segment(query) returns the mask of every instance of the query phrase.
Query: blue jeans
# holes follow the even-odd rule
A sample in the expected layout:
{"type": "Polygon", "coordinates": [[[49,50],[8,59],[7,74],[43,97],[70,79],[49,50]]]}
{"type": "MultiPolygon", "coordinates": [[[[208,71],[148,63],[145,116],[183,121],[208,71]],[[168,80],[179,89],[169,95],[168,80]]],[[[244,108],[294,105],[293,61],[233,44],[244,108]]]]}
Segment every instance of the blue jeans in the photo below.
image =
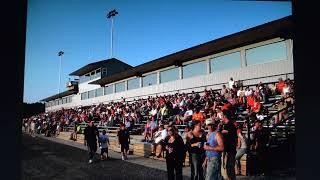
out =
{"type": "Polygon", "coordinates": [[[239,148],[241,149],[237,149],[236,158],[235,156],[236,164],[238,169],[241,170],[240,160],[242,156],[246,153],[246,148],[239,148]]]}
{"type": "Polygon", "coordinates": [[[222,179],[221,172],[221,157],[213,156],[215,157],[208,158],[206,170],[205,180],[220,180],[222,179]]]}
{"type": "Polygon", "coordinates": [[[191,159],[191,180],[202,180],[204,179],[203,172],[202,164],[203,164],[205,156],[204,154],[198,154],[190,153],[189,155],[191,159]]]}

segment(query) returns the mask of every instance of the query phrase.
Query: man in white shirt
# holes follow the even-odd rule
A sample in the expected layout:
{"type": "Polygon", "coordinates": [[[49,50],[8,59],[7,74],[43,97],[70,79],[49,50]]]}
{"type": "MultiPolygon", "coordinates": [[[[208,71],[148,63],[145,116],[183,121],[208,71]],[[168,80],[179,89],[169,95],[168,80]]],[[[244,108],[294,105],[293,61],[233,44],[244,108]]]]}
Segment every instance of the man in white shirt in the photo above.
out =
{"type": "Polygon", "coordinates": [[[168,134],[166,128],[165,130],[164,125],[160,125],[159,128],[159,129],[155,134],[155,142],[151,145],[152,153],[151,152],[150,156],[155,156],[156,154],[156,150],[159,145],[161,149],[161,150],[159,154],[157,156],[159,159],[161,156],[163,145],[164,139],[166,138],[168,134]]]}
{"type": "Polygon", "coordinates": [[[233,86],[235,83],[232,77],[231,76],[229,83],[229,89],[233,89],[233,86]]]}
{"type": "Polygon", "coordinates": [[[192,118],[193,112],[193,111],[189,106],[188,109],[185,113],[184,116],[185,119],[191,116],[192,118]]]}
{"type": "Polygon", "coordinates": [[[247,97],[251,95],[252,93],[253,95],[253,90],[251,89],[248,88],[250,87],[247,87],[245,93],[246,98],[247,97]]]}
{"type": "Polygon", "coordinates": [[[237,91],[237,96],[240,97],[244,97],[245,95],[245,90],[243,90],[243,87],[239,87],[241,88],[237,91]]]}

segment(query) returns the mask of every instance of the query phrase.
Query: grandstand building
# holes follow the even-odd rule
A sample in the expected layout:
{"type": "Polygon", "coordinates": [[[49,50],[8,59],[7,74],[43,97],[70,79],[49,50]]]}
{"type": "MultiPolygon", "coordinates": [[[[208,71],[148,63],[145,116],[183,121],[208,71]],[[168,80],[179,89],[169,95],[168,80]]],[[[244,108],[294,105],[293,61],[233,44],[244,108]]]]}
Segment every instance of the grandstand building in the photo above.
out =
{"type": "Polygon", "coordinates": [[[292,15],[284,18],[261,25],[202,44],[165,56],[137,66],[133,67],[117,59],[113,58],[89,64],[69,74],[80,79],[76,82],[70,83],[67,91],[52,96],[41,100],[45,102],[46,111],[54,111],[63,108],[68,108],[109,102],[122,100],[124,98],[129,101],[135,99],[164,94],[172,94],[178,92],[202,91],[205,89],[221,89],[222,85],[227,83],[232,76],[235,81],[240,81],[246,86],[254,85],[260,82],[265,83],[276,82],[280,77],[284,79],[289,78],[294,80],[293,59],[293,45],[292,34],[293,30],[292,15]]]}

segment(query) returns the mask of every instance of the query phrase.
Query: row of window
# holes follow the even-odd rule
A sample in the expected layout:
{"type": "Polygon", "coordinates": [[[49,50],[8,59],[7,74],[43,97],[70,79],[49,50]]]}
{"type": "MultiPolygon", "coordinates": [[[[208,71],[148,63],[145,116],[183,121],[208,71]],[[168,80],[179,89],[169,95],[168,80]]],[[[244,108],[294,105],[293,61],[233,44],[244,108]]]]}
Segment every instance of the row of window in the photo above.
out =
{"type": "Polygon", "coordinates": [[[72,101],[72,96],[67,96],[69,97],[60,98],[62,99],[57,99],[53,101],[48,102],[45,104],[47,108],[48,107],[64,104],[73,102],[72,101]]]}
{"type": "MultiPolygon", "coordinates": [[[[209,60],[210,68],[207,68],[208,64],[207,61],[202,61],[189,64],[182,66],[182,77],[183,79],[215,72],[219,72],[232,69],[241,68],[241,58],[240,51],[216,57],[209,60]],[[210,69],[210,72],[207,72],[207,69],[210,69]]],[[[276,61],[283,60],[287,59],[287,53],[285,40],[280,42],[278,42],[245,50],[245,59],[246,65],[250,65],[266,63],[276,61]]],[[[81,100],[87,99],[119,92],[125,91],[126,87],[125,83],[127,82],[127,90],[135,89],[140,88],[140,78],[136,78],[117,83],[91,91],[85,92],[81,94],[81,100]]],[[[159,83],[163,83],[180,79],[179,70],[178,66],[171,69],[160,71],[159,83]]],[[[142,82],[142,87],[145,87],[157,84],[157,72],[150,74],[146,75],[141,78],[142,82]]]]}
{"type": "Polygon", "coordinates": [[[107,69],[105,68],[100,68],[98,69],[97,69],[86,74],[79,77],[79,82],[82,83],[98,78],[102,78],[101,77],[106,75],[107,71],[107,69]]]}
{"type": "Polygon", "coordinates": [[[107,87],[103,87],[93,90],[82,93],[81,94],[81,100],[83,100],[87,99],[101,96],[111,94],[113,93],[113,86],[105,86],[107,87]]]}

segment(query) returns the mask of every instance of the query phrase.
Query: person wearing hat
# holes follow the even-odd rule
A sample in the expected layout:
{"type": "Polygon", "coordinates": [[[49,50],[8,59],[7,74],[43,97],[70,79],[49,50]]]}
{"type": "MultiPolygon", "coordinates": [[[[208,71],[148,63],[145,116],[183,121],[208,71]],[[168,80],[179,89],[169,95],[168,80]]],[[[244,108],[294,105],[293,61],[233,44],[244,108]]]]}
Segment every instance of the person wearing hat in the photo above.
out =
{"type": "Polygon", "coordinates": [[[89,163],[91,164],[93,161],[94,156],[97,150],[97,141],[99,134],[98,128],[94,125],[94,121],[90,121],[88,125],[84,130],[84,145],[88,147],[89,155],[89,163]]]}
{"type": "Polygon", "coordinates": [[[221,133],[217,131],[217,122],[212,120],[213,119],[207,119],[205,123],[206,126],[209,132],[208,133],[206,137],[207,141],[204,146],[204,150],[206,150],[206,157],[203,166],[206,172],[205,179],[208,180],[214,180],[221,179],[221,154],[224,149],[224,145],[221,133]]]}

